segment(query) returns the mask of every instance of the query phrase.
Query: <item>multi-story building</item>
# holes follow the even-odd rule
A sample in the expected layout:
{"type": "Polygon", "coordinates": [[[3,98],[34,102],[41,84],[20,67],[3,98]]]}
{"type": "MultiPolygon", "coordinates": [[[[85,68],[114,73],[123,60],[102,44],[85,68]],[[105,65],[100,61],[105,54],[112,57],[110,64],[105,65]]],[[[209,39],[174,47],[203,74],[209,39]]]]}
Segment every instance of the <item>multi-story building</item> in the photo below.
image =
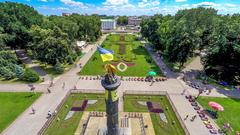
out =
{"type": "Polygon", "coordinates": [[[101,29],[104,30],[114,30],[116,27],[116,20],[114,19],[101,19],[101,29]]]}
{"type": "Polygon", "coordinates": [[[142,20],[141,18],[135,17],[129,17],[128,20],[128,25],[133,26],[139,26],[142,20]]]}
{"type": "Polygon", "coordinates": [[[62,16],[71,16],[71,13],[62,13],[62,16]]]}

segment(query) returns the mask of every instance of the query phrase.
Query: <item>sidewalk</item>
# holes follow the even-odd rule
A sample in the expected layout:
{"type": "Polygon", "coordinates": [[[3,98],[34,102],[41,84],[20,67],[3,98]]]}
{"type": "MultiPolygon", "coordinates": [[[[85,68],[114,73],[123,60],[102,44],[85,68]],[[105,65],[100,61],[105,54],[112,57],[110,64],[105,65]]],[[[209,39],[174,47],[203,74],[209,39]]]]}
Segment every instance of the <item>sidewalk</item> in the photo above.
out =
{"type": "MultiPolygon", "coordinates": [[[[0,92],[30,92],[30,86],[27,84],[0,84],[0,92]]],[[[47,84],[34,84],[35,90],[37,92],[44,92],[49,85],[47,84]]]]}
{"type": "MultiPolygon", "coordinates": [[[[6,129],[1,133],[4,135],[36,135],[40,130],[46,122],[48,119],[46,118],[47,116],[48,111],[54,112],[57,107],[68,92],[71,89],[75,86],[77,82],[79,77],[77,74],[81,69],[79,67],[71,69],[68,73],[62,75],[59,79],[54,85],[54,86],[50,88],[52,93],[48,94],[44,94],[35,102],[34,102],[32,106],[36,109],[36,114],[32,115],[31,112],[31,107],[30,107],[23,113],[6,129]],[[63,83],[65,83],[65,87],[63,90],[63,83]]],[[[85,55],[80,61],[83,65],[90,59],[92,54],[96,51],[96,45],[94,49],[94,50],[85,55]]],[[[106,36],[103,36],[101,40],[100,39],[100,43],[104,40],[106,36]]],[[[24,84],[21,88],[23,90],[27,88],[24,84]]],[[[11,88],[11,86],[4,86],[7,87],[5,89],[9,90],[9,87],[11,88]]],[[[46,87],[41,89],[46,91],[46,87]]],[[[13,89],[17,86],[12,86],[13,89]]]]}

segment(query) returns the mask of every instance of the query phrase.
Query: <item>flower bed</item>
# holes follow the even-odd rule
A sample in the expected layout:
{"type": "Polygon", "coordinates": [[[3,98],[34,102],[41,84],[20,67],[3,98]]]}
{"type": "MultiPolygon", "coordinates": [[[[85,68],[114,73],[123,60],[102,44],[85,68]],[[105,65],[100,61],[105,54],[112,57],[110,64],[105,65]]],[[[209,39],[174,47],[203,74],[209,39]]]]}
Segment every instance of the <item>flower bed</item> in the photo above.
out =
{"type": "Polygon", "coordinates": [[[87,106],[88,100],[84,100],[81,106],[79,107],[73,107],[72,106],[71,111],[84,111],[87,106]]]}
{"type": "Polygon", "coordinates": [[[153,103],[151,102],[147,102],[147,105],[149,112],[156,113],[163,113],[163,110],[160,108],[155,108],[153,107],[153,103]]]}

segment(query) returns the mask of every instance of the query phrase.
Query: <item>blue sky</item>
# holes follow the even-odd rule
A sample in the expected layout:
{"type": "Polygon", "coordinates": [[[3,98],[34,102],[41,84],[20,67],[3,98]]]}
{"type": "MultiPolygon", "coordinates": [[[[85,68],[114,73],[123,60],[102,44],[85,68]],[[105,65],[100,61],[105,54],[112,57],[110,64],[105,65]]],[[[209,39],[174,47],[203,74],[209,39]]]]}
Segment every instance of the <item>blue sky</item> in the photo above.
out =
{"type": "MultiPolygon", "coordinates": [[[[61,13],[72,13],[89,14],[98,13],[96,14],[117,15],[129,15],[127,16],[136,15],[152,15],[157,13],[168,14],[172,14],[176,13],[180,9],[186,9],[201,6],[208,7],[212,7],[218,10],[220,14],[227,14],[240,13],[240,0],[7,0],[10,1],[22,3],[29,5],[33,7],[41,13],[45,15],[49,15],[53,14],[57,15],[61,15],[61,13]]],[[[4,2],[4,0],[0,0],[0,2],[4,2]]]]}

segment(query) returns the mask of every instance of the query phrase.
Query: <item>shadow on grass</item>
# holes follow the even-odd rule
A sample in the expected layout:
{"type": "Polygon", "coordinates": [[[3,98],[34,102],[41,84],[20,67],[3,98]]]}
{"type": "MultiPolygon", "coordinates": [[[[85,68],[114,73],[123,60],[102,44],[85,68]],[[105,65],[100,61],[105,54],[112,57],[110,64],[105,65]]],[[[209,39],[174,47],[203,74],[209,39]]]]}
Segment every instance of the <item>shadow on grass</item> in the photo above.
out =
{"type": "Polygon", "coordinates": [[[137,55],[142,55],[149,56],[146,51],[144,47],[143,46],[139,46],[131,51],[133,52],[133,53],[137,55]]]}

